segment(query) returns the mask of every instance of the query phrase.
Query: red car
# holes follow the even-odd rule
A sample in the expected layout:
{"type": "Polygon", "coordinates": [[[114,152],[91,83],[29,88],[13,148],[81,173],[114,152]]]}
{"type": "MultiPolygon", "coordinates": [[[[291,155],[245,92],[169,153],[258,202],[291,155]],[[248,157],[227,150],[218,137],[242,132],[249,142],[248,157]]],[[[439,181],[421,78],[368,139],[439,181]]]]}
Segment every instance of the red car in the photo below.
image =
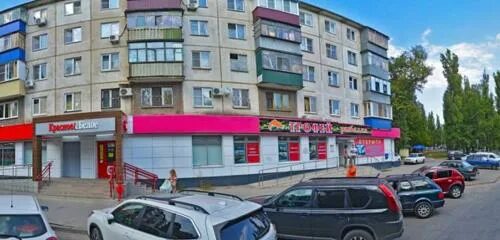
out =
{"type": "Polygon", "coordinates": [[[453,168],[437,166],[435,167],[426,167],[418,169],[413,173],[419,173],[426,176],[431,179],[440,186],[443,192],[453,198],[460,198],[464,191],[465,187],[464,176],[457,170],[453,168]]]}

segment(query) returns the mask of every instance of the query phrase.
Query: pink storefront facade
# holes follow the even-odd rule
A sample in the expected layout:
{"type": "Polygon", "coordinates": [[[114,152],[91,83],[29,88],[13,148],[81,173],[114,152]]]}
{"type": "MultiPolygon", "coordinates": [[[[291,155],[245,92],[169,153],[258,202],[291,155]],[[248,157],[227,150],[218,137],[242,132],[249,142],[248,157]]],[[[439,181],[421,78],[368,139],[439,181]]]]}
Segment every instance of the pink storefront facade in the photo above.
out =
{"type": "Polygon", "coordinates": [[[395,159],[394,139],[399,138],[399,129],[383,130],[371,129],[365,126],[308,120],[250,116],[212,115],[135,115],[128,118],[128,133],[124,139],[124,161],[157,174],[162,178],[166,177],[170,169],[175,169],[186,186],[194,186],[206,181],[216,185],[235,184],[243,184],[256,181],[258,177],[272,172],[307,171],[317,169],[330,168],[344,165],[343,149],[355,147],[359,150],[358,164],[382,164],[390,166],[396,164],[395,159]]]}

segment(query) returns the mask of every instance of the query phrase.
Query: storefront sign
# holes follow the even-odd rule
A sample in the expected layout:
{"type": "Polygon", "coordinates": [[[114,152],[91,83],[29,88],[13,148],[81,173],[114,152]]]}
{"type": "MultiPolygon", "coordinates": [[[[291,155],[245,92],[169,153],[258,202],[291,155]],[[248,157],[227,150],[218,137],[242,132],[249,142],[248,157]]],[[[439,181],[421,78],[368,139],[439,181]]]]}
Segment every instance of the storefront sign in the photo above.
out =
{"type": "Polygon", "coordinates": [[[321,160],[326,160],[327,158],[327,143],[324,141],[319,141],[318,144],[318,159],[321,160]]]}
{"type": "Polygon", "coordinates": [[[115,118],[100,118],[98,119],[93,119],[73,121],[58,122],[46,123],[42,123],[36,124],[36,135],[61,135],[70,134],[91,133],[108,132],[115,131],[115,118]]]}
{"type": "Polygon", "coordinates": [[[341,134],[347,135],[351,134],[358,135],[362,134],[365,135],[371,135],[371,129],[366,127],[358,126],[350,125],[352,126],[341,126],[341,134]]]}
{"type": "Polygon", "coordinates": [[[384,140],[382,139],[370,138],[359,138],[355,139],[355,145],[357,149],[357,153],[358,155],[375,157],[376,156],[384,156],[384,140]]]}
{"type": "Polygon", "coordinates": [[[338,124],[330,122],[320,122],[298,121],[289,120],[267,119],[260,119],[260,132],[276,132],[299,133],[322,134],[340,134],[340,127],[338,124]]]}
{"type": "Polygon", "coordinates": [[[259,143],[247,143],[246,148],[247,162],[250,163],[259,163],[260,161],[260,154],[259,143]]]}
{"type": "Polygon", "coordinates": [[[288,143],[289,151],[289,160],[292,161],[300,161],[300,143],[298,142],[290,142],[288,143]]]}

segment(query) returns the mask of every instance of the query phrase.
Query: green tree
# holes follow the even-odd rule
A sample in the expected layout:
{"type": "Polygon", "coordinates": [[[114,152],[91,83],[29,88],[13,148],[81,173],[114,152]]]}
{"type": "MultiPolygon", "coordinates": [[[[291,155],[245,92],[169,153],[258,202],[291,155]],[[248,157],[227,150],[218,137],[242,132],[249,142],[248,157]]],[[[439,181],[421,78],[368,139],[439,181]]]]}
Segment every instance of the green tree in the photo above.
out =
{"type": "Polygon", "coordinates": [[[497,112],[500,113],[500,71],[495,72],[497,73],[493,73],[493,76],[495,84],[495,91],[496,99],[495,103],[497,112]]]}

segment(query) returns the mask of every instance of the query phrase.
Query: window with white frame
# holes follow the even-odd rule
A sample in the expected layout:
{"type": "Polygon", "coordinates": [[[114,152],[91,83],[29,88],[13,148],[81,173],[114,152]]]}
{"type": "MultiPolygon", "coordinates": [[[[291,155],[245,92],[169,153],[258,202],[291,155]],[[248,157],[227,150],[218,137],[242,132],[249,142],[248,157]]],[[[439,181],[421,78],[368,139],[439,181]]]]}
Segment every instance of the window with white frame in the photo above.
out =
{"type": "Polygon", "coordinates": [[[243,89],[233,88],[232,91],[232,97],[233,107],[238,108],[250,108],[249,90],[247,89],[243,89]]]}
{"type": "Polygon", "coordinates": [[[335,71],[328,71],[328,82],[329,86],[338,87],[340,86],[339,77],[339,73],[335,71]]]}
{"type": "Polygon", "coordinates": [[[236,39],[243,40],[245,39],[245,25],[241,24],[237,24],[229,23],[228,26],[228,37],[232,39],[236,39]]]}
{"type": "Polygon", "coordinates": [[[347,39],[348,39],[352,41],[355,41],[356,40],[355,35],[356,37],[356,34],[354,30],[350,28],[348,28],[346,29],[347,39]]]}
{"type": "Polygon", "coordinates": [[[40,19],[47,19],[47,10],[45,7],[44,9],[40,9],[33,12],[32,17],[33,15],[33,20],[40,19]]]}
{"type": "Polygon", "coordinates": [[[294,73],[298,74],[302,74],[302,56],[292,54],[288,54],[281,52],[270,51],[266,50],[262,50],[262,61],[263,61],[262,65],[264,69],[272,70],[276,70],[286,72],[294,73]]]}
{"type": "Polygon", "coordinates": [[[156,12],[152,15],[154,13],[146,12],[135,12],[131,13],[127,13],[127,29],[148,28],[182,28],[182,15],[174,15],[170,12],[156,12]]]}
{"type": "Polygon", "coordinates": [[[194,103],[194,107],[211,107],[213,106],[212,97],[212,88],[205,88],[195,87],[193,90],[194,103]]]}
{"type": "Polygon", "coordinates": [[[2,51],[8,50],[14,47],[13,41],[14,35],[15,34],[11,34],[9,35],[5,35],[7,36],[0,37],[0,52],[4,52],[2,51]]]}
{"type": "Polygon", "coordinates": [[[119,8],[119,0],[101,0],[101,9],[115,9],[119,8]]]}
{"type": "Polygon", "coordinates": [[[193,51],[192,54],[192,67],[194,68],[205,69],[209,69],[211,68],[210,59],[210,52],[208,51],[193,51]]]}
{"type": "Polygon", "coordinates": [[[109,38],[113,35],[120,35],[119,22],[112,22],[108,23],[102,23],[101,26],[101,38],[109,38]]]}
{"type": "Polygon", "coordinates": [[[72,58],[69,58],[64,60],[64,72],[65,76],[68,76],[81,74],[81,57],[76,57],[72,58]]]}
{"type": "Polygon", "coordinates": [[[390,81],[379,78],[373,76],[369,76],[369,77],[363,79],[366,83],[366,90],[369,91],[375,92],[388,95],[391,95],[391,85],[390,81]]]}
{"type": "Polygon", "coordinates": [[[312,66],[303,65],[303,80],[305,81],[314,82],[315,80],[315,68],[312,66]]]}
{"type": "Polygon", "coordinates": [[[337,57],[337,46],[332,44],[327,43],[326,46],[326,53],[327,57],[331,59],[335,59],[336,61],[337,57]]]}
{"type": "Polygon", "coordinates": [[[357,78],[353,77],[354,76],[349,76],[349,88],[353,90],[357,90],[358,88],[357,78]]]}
{"type": "Polygon", "coordinates": [[[65,15],[69,15],[80,14],[81,12],[81,2],[79,1],[73,1],[75,2],[71,2],[65,3],[64,7],[64,11],[65,15]]]}
{"type": "Polygon", "coordinates": [[[65,103],[65,108],[64,106],[65,112],[80,111],[81,109],[81,92],[73,92],[69,93],[65,93],[64,97],[65,103]]]}
{"type": "Polygon", "coordinates": [[[317,111],[317,104],[316,97],[309,96],[305,96],[304,99],[304,109],[305,113],[316,113],[317,111]]]}
{"type": "Polygon", "coordinates": [[[198,36],[208,36],[208,21],[195,20],[191,20],[190,23],[191,31],[191,35],[198,36]]]}
{"type": "Polygon", "coordinates": [[[44,33],[46,34],[42,34],[35,36],[33,36],[32,41],[32,50],[35,51],[46,49],[47,49],[48,45],[48,34],[44,33]]]}
{"type": "Polygon", "coordinates": [[[141,91],[141,105],[144,107],[158,107],[173,106],[174,102],[173,97],[173,88],[169,87],[154,87],[152,88],[142,88],[141,91]]]}
{"type": "Polygon", "coordinates": [[[351,117],[355,118],[359,118],[359,104],[353,103],[351,103],[350,106],[351,117]]]}
{"type": "Polygon", "coordinates": [[[311,52],[312,54],[313,50],[313,39],[305,37],[302,37],[302,41],[300,46],[302,51],[311,52]]]}
{"type": "Polygon", "coordinates": [[[300,12],[299,17],[300,15],[300,21],[301,25],[303,25],[312,27],[313,25],[313,18],[312,14],[304,12],[300,12]]]}
{"type": "Polygon", "coordinates": [[[335,34],[335,22],[334,22],[330,20],[325,20],[325,32],[332,34],[335,34]]]}
{"type": "Polygon", "coordinates": [[[19,109],[18,103],[17,101],[13,101],[11,102],[6,102],[0,103],[0,120],[10,119],[12,118],[16,118],[18,117],[19,109]]]}
{"type": "Polygon", "coordinates": [[[120,61],[119,60],[119,53],[117,52],[113,53],[109,53],[103,54],[101,56],[101,71],[108,71],[119,70],[120,61]]]}
{"type": "Polygon", "coordinates": [[[244,0],[227,0],[227,6],[228,10],[235,11],[244,11],[244,0]]]}
{"type": "Polygon", "coordinates": [[[183,61],[183,47],[182,43],[162,42],[136,42],[132,43],[129,43],[129,63],[154,62],[179,62],[183,61]]]}
{"type": "Polygon", "coordinates": [[[248,72],[247,55],[241,54],[230,53],[230,61],[231,71],[242,72],[248,72]]]}
{"type": "Polygon", "coordinates": [[[193,163],[194,167],[219,166],[223,165],[222,146],[222,136],[193,136],[192,139],[193,163]]]}
{"type": "Polygon", "coordinates": [[[273,22],[261,19],[260,21],[260,25],[256,25],[255,28],[259,28],[260,26],[260,33],[263,37],[264,36],[286,40],[296,42],[301,42],[301,35],[300,28],[292,26],[277,22],[273,22]]]}
{"type": "Polygon", "coordinates": [[[114,88],[112,89],[102,89],[101,92],[101,108],[104,109],[116,108],[120,108],[120,101],[119,88],[114,88]]]}
{"type": "Polygon", "coordinates": [[[65,29],[64,32],[64,40],[65,44],[69,44],[79,42],[83,41],[82,40],[82,28],[80,27],[74,27],[76,28],[65,29]]]}
{"type": "Polygon", "coordinates": [[[15,79],[18,77],[17,72],[17,61],[13,61],[4,64],[0,64],[0,81],[6,81],[10,80],[15,79]]]}
{"type": "Polygon", "coordinates": [[[288,93],[272,92],[266,92],[266,106],[268,110],[277,111],[289,111],[290,109],[290,96],[288,93]]]}
{"type": "Polygon", "coordinates": [[[365,105],[365,112],[366,116],[371,116],[390,119],[392,118],[392,106],[389,104],[380,103],[376,102],[366,102],[365,105]]]}
{"type": "Polygon", "coordinates": [[[41,115],[45,115],[47,112],[47,97],[45,96],[43,97],[37,97],[32,99],[32,112],[33,116],[41,115]]]}
{"type": "MultiPolygon", "coordinates": [[[[15,165],[16,159],[16,152],[15,143],[0,143],[0,166],[4,167],[5,166],[10,166],[15,165]]],[[[30,154],[31,156],[31,151],[30,154]]]]}
{"type": "Polygon", "coordinates": [[[43,80],[47,79],[47,63],[41,63],[39,64],[33,65],[33,79],[36,80],[43,80]]]}
{"type": "Polygon", "coordinates": [[[347,51],[348,55],[348,64],[355,66],[357,66],[357,54],[353,52],[349,51],[347,51]]]}
{"type": "Polygon", "coordinates": [[[370,65],[375,66],[385,71],[388,71],[388,59],[384,57],[382,57],[371,52],[366,52],[368,53],[364,53],[362,57],[363,63],[363,65],[370,65]]]}
{"type": "Polygon", "coordinates": [[[299,14],[299,10],[298,1],[296,0],[259,0],[258,2],[258,6],[277,10],[297,15],[299,14]]]}
{"type": "Polygon", "coordinates": [[[335,99],[330,99],[329,102],[329,109],[330,115],[336,116],[340,116],[341,114],[341,110],[340,101],[335,99]]]}

